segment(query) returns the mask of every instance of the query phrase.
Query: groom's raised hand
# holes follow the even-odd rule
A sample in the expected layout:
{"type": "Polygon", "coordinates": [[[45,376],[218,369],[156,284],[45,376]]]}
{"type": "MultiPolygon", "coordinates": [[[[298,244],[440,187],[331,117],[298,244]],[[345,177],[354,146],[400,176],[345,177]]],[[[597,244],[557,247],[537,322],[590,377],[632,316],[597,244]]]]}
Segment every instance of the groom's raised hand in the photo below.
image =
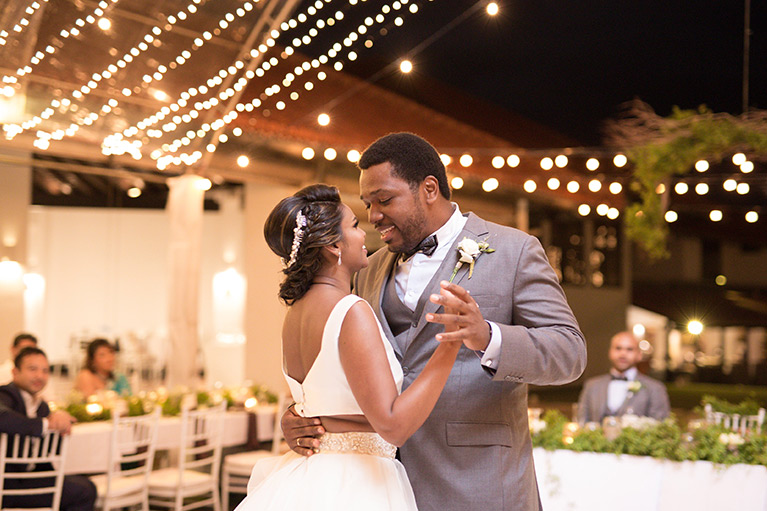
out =
{"type": "Polygon", "coordinates": [[[433,323],[439,323],[445,325],[446,332],[437,335],[436,338],[439,342],[462,341],[467,348],[477,351],[486,350],[490,340],[490,326],[484,318],[477,303],[471,296],[467,290],[456,284],[442,281],[439,295],[433,294],[430,298],[431,302],[444,306],[444,313],[430,313],[426,315],[426,320],[433,323]]]}
{"type": "Polygon", "coordinates": [[[296,414],[291,406],[283,415],[281,419],[281,426],[285,440],[290,448],[297,453],[303,456],[310,456],[315,453],[319,446],[319,440],[315,437],[324,434],[325,430],[319,418],[315,417],[303,417],[296,414]]]}

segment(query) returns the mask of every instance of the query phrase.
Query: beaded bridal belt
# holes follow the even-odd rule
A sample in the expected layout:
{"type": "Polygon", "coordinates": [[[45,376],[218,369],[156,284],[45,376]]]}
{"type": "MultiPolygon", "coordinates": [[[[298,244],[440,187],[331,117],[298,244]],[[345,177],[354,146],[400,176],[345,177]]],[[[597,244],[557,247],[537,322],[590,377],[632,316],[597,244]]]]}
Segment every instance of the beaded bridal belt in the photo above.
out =
{"type": "Polygon", "coordinates": [[[347,432],[345,433],[325,433],[319,437],[320,444],[319,449],[319,453],[352,453],[372,455],[390,459],[394,459],[396,454],[396,447],[386,441],[376,433],[370,432],[347,432]]]}

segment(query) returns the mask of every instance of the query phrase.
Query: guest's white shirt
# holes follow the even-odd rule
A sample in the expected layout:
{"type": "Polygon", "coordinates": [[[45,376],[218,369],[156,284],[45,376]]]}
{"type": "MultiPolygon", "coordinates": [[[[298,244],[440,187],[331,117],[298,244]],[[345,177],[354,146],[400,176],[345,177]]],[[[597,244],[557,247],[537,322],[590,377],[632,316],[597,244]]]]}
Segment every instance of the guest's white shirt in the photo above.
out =
{"type": "Polygon", "coordinates": [[[617,411],[623,404],[627,397],[629,384],[636,379],[638,371],[635,366],[626,370],[623,374],[627,379],[626,381],[622,380],[611,380],[608,386],[607,405],[609,410],[613,412],[617,411]]]}
{"type": "Polygon", "coordinates": [[[37,418],[37,412],[39,407],[42,402],[42,398],[34,395],[20,388],[19,387],[19,391],[24,402],[28,418],[37,418]]]}
{"type": "Polygon", "coordinates": [[[0,386],[8,384],[13,381],[12,368],[13,370],[14,365],[13,361],[9,359],[4,362],[0,365],[0,386]]]}
{"type": "MultiPolygon", "coordinates": [[[[467,218],[463,216],[457,204],[453,202],[454,212],[444,225],[435,232],[438,244],[437,248],[431,256],[418,252],[406,261],[399,260],[395,273],[395,288],[397,295],[408,308],[415,310],[420,297],[438,269],[449,254],[453,244],[466,224],[467,218]]],[[[498,360],[501,350],[501,338],[500,329],[497,324],[487,321],[491,329],[491,337],[489,345],[481,356],[481,363],[488,368],[496,369],[498,365],[498,360]]]]}

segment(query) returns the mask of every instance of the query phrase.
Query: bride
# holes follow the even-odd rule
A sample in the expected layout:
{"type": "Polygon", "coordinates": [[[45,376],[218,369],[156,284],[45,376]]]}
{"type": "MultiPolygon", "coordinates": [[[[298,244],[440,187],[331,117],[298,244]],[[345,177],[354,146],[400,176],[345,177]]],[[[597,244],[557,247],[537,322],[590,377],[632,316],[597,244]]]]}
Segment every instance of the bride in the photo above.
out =
{"type": "Polygon", "coordinates": [[[418,378],[401,394],[402,371],[370,305],[362,299],[350,294],[352,274],[367,266],[367,254],[364,244],[365,235],[351,209],[342,203],[337,188],[318,184],[305,188],[280,202],[270,214],[263,230],[270,249],[283,259],[285,278],[280,287],[279,296],[289,307],[282,330],[283,370],[294,400],[296,413],[307,417],[320,416],[325,432],[320,438],[320,446],[312,456],[304,457],[291,451],[283,456],[264,460],[254,467],[248,494],[236,511],[311,509],[416,510],[415,499],[403,466],[395,458],[396,449],[422,425],[436,403],[461,346],[460,342],[441,343],[418,378]]]}

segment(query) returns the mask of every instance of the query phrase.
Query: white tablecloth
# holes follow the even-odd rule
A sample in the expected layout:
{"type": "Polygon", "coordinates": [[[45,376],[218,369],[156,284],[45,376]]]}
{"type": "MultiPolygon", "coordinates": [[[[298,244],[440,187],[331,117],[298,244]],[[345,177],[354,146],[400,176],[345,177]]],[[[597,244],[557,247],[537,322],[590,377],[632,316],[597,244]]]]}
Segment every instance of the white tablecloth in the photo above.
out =
{"type": "Polygon", "coordinates": [[[702,461],[692,462],[676,462],[636,456],[592,453],[580,453],[563,450],[551,451],[535,448],[534,458],[541,499],[544,511],[597,511],[601,510],[642,511],[716,510],[767,511],[767,467],[754,465],[742,465],[724,466],[702,461]]]}
{"type": "MultiPolygon", "coordinates": [[[[65,461],[65,472],[69,474],[105,472],[106,468],[111,427],[111,422],[107,421],[74,424],[65,461]]],[[[248,441],[248,411],[230,411],[224,414],[223,443],[224,447],[243,445],[248,441]]],[[[181,434],[181,417],[162,417],[159,422],[157,450],[178,448],[181,434]]],[[[258,441],[270,441],[273,436],[275,406],[259,406],[252,411],[256,419],[258,441]]]]}

